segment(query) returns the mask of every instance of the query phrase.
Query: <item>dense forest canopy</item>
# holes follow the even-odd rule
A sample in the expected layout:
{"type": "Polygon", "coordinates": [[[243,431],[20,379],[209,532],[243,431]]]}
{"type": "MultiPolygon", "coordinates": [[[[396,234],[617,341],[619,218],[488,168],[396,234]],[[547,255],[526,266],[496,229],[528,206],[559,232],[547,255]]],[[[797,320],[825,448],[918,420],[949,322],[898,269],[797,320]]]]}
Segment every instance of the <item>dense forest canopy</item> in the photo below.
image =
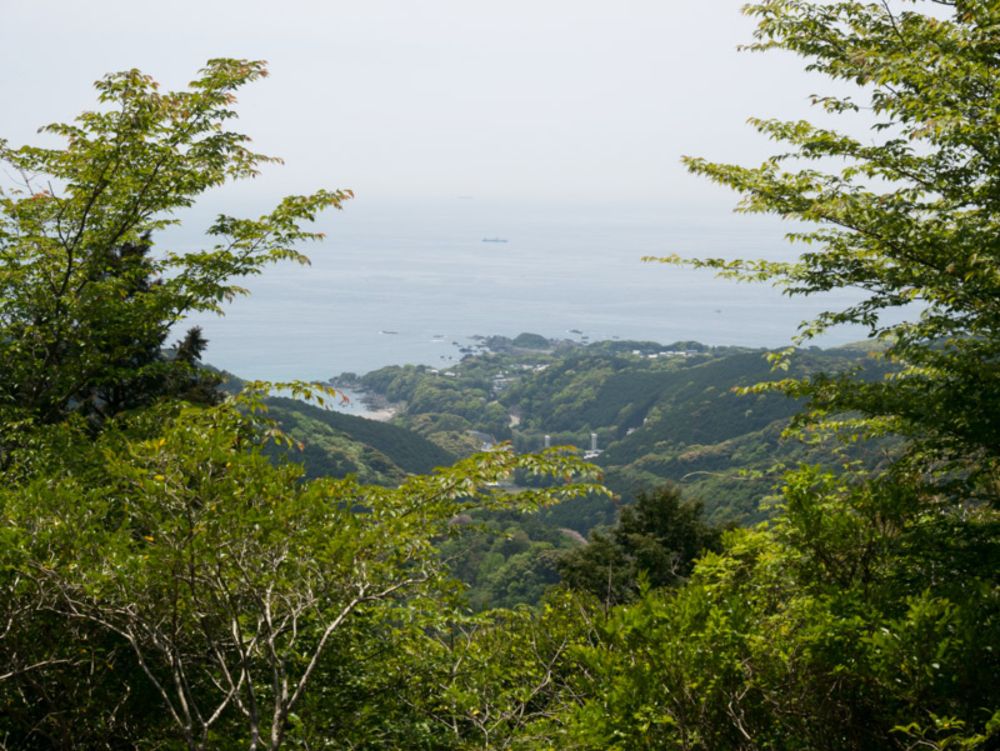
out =
{"type": "MultiPolygon", "coordinates": [[[[593,473],[580,460],[560,452],[524,457],[503,449],[431,475],[406,477],[394,488],[321,478],[305,482],[298,464],[270,460],[270,443],[295,444],[267,415],[266,384],[252,383],[228,399],[212,389],[218,379],[196,367],[206,344],[195,329],[172,350],[162,350],[169,328],[191,310],[213,310],[243,290],[233,282],[276,260],[307,260],[294,246],[319,236],[302,228],[320,210],[351,197],[348,190],[285,198],[271,213],[253,220],[220,215],[208,230],[210,248],[182,254],[154,248],[156,233],[175,220],[170,216],[212,186],[253,175],[267,158],[246,149],[247,137],[227,129],[236,89],[266,73],[261,62],[213,59],[187,91],[162,94],[153,80],[135,70],[108,76],[97,84],[102,109],[46,129],[66,138],[65,149],[7,148],[0,154],[21,181],[4,195],[0,247],[0,351],[4,364],[0,386],[0,448],[5,478],[0,500],[3,516],[2,619],[4,743],[25,747],[99,747],[172,743],[200,749],[235,743],[272,750],[284,744],[313,676],[328,664],[343,631],[361,631],[416,618],[428,626],[447,616],[419,604],[424,597],[448,598],[449,586],[433,541],[449,534],[449,521],[467,505],[528,509],[591,490],[571,479],[593,473]],[[545,490],[508,493],[497,484],[515,472],[556,475],[562,481],[545,490]]],[[[322,404],[330,389],[293,382],[282,389],[322,404]]]]}
{"type": "MultiPolygon", "coordinates": [[[[65,140],[63,148],[0,147],[15,184],[0,195],[0,739],[7,748],[730,749],[994,749],[1000,747],[1000,566],[1000,389],[998,179],[1000,172],[1000,7],[991,0],[884,2],[764,0],[746,7],[759,24],[751,50],[790,50],[818,74],[855,87],[855,95],[815,96],[830,117],[869,117],[865,139],[802,122],[753,121],[784,150],[755,169],[690,158],[690,169],[737,189],[743,209],[803,220],[812,228],[791,235],[806,248],[795,263],[695,259],[727,276],[778,282],[793,296],[852,286],[865,292],[859,303],[802,325],[803,340],[844,321],[867,325],[882,363],[864,378],[850,368],[745,387],[744,393],[785,392],[805,404],[793,426],[806,441],[823,434],[851,443],[890,438],[885,462],[865,466],[836,448],[783,475],[776,516],[760,527],[720,529],[701,519],[699,503],[670,488],[650,488],[609,528],[567,553],[555,542],[532,558],[506,558],[506,585],[518,582],[518,566],[549,571],[538,606],[470,610],[448,567],[454,541],[475,527],[520,519],[519,513],[603,492],[595,469],[564,450],[522,454],[508,445],[387,486],[322,476],[306,479],[294,458],[295,441],[270,418],[264,383],[225,398],[198,364],[207,345],[197,332],[165,349],[168,330],[190,310],[215,310],[241,290],[236,281],[276,260],[303,260],[297,244],[317,237],[303,223],[351,196],[346,190],[291,197],[257,220],[219,216],[204,250],[180,254],[156,247],[157,233],[208,188],[252,175],[267,158],[248,150],[246,136],[230,129],[236,90],[266,73],[261,63],[213,59],[186,91],[164,93],[138,70],[110,75],[98,83],[99,109],[47,129],[65,140]],[[884,314],[917,302],[917,313],[902,324],[884,314]]],[[[294,382],[284,388],[321,404],[330,389],[294,382]]],[[[427,386],[420,398],[435,406],[450,396],[427,386]]],[[[499,546],[523,544],[515,526],[499,546]]],[[[396,438],[372,432],[396,456],[396,438]]],[[[425,463],[431,448],[398,461],[425,463]]],[[[794,351],[776,365],[795,368],[794,351]]]]}

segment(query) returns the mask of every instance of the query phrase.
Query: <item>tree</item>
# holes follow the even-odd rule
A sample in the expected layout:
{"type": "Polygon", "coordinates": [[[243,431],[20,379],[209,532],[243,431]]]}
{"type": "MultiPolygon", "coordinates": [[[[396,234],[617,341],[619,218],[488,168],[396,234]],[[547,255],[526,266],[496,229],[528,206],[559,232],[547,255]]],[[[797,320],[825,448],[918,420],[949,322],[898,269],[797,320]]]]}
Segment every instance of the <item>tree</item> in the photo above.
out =
{"type": "MultiPolygon", "coordinates": [[[[753,49],[787,49],[807,57],[810,69],[858,83],[877,117],[870,142],[808,124],[754,120],[763,132],[790,145],[789,152],[753,169],[689,159],[688,166],[742,192],[743,210],[769,212],[819,225],[792,238],[818,246],[793,263],[712,259],[691,262],[738,278],[777,281],[792,295],[856,286],[865,292],[860,302],[802,325],[802,341],[840,323],[865,324],[892,373],[872,383],[848,374],[782,382],[776,387],[810,402],[800,424],[822,423],[850,440],[892,432],[902,436],[903,451],[887,469],[801,467],[784,477],[779,515],[766,527],[725,532],[720,551],[703,554],[680,587],[640,590],[633,601],[609,609],[558,660],[558,684],[546,683],[543,742],[520,732],[525,746],[606,749],[805,749],[828,751],[880,749],[995,749],[1000,735],[997,645],[1000,641],[998,477],[999,278],[997,114],[1000,110],[1000,8],[994,0],[934,1],[947,18],[911,10],[917,3],[763,0],[746,9],[761,20],[753,49]],[[911,305],[914,320],[896,324],[887,312],[911,305]],[[809,167],[812,160],[844,165],[832,173],[809,167]]],[[[606,571],[627,562],[614,532],[588,551],[606,571]]],[[[846,97],[816,97],[830,115],[861,113],[863,106],[846,97]]],[[[633,559],[667,549],[651,545],[656,536],[624,534],[633,559]]]]}
{"type": "Polygon", "coordinates": [[[286,197],[273,212],[252,220],[220,215],[208,230],[212,246],[195,252],[153,251],[156,232],[178,221],[172,214],[191,205],[202,192],[228,181],[253,177],[261,164],[278,161],[248,149],[249,137],[227,129],[238,88],[267,74],[262,61],[212,59],[187,91],[161,93],[152,78],[134,70],[109,75],[96,83],[101,109],[82,114],[73,124],[52,124],[42,130],[66,139],[65,148],[10,147],[0,139],[0,159],[19,180],[0,193],[0,362],[0,405],[5,429],[0,438],[0,457],[15,440],[14,426],[29,423],[53,424],[73,413],[83,413],[100,422],[123,409],[150,402],[166,391],[191,391],[191,368],[205,344],[198,334],[189,334],[172,359],[160,353],[171,327],[191,311],[221,311],[221,303],[245,291],[232,280],[260,272],[265,264],[284,259],[307,262],[294,244],[321,236],[300,227],[327,206],[340,207],[352,192],[321,190],[311,195],[286,197]]]}
{"type": "Polygon", "coordinates": [[[452,623],[424,633],[406,647],[406,660],[391,676],[406,687],[393,701],[410,706],[439,736],[433,748],[490,749],[566,748],[560,729],[559,714],[572,711],[580,695],[577,689],[587,680],[576,672],[581,665],[577,653],[595,639],[603,613],[593,599],[564,591],[552,591],[544,597],[537,612],[523,606],[510,610],[497,610],[453,619],[452,623]]]}
{"type": "Polygon", "coordinates": [[[875,341],[875,354],[892,365],[883,381],[866,381],[848,373],[763,384],[809,401],[799,425],[818,425],[852,441],[893,432],[902,437],[902,451],[886,469],[800,467],[782,481],[780,515],[765,529],[727,533],[721,552],[700,559],[685,587],[650,592],[610,613],[602,640],[580,651],[580,672],[590,683],[577,710],[564,715],[568,734],[583,748],[993,749],[1000,735],[1000,695],[996,689],[1000,550],[1000,401],[1000,246],[997,242],[1000,169],[996,114],[1000,111],[1000,7],[992,0],[915,2],[764,0],[746,7],[759,21],[752,50],[783,49],[806,57],[808,69],[857,85],[864,104],[846,95],[813,98],[831,118],[874,113],[868,140],[804,122],[751,121],[788,149],[755,169],[688,158],[688,168],[740,191],[743,211],[773,213],[812,225],[789,236],[812,247],[795,262],[700,260],[688,262],[742,280],[772,280],[792,296],[850,287],[863,291],[859,302],[801,325],[800,342],[839,324],[864,324],[875,341]],[[910,315],[901,324],[890,313],[910,315]]]}
{"type": "MultiPolygon", "coordinates": [[[[64,149],[0,146],[0,156],[20,177],[21,185],[0,196],[0,526],[0,743],[21,746],[276,748],[303,740],[303,724],[296,714],[318,672],[330,675],[331,648],[355,642],[364,631],[420,629],[446,617],[449,587],[435,543],[455,531],[451,518],[472,505],[525,509],[592,491],[592,485],[572,480],[594,469],[566,454],[518,455],[503,447],[427,477],[414,476],[392,489],[324,478],[304,481],[301,468],[264,452],[270,440],[292,441],[262,416],[266,384],[254,384],[222,402],[195,367],[206,344],[195,328],[170,351],[162,349],[171,326],[196,309],[220,311],[222,302],[244,291],[233,282],[278,259],[305,261],[295,244],[320,237],[300,227],[324,207],[339,207],[349,190],[288,197],[259,220],[220,216],[208,231],[215,245],[193,253],[154,252],[153,237],[201,193],[228,180],[249,177],[269,158],[249,151],[246,136],[226,130],[236,88],[265,74],[260,62],[212,60],[188,91],[160,94],[153,80],[135,70],[109,76],[97,84],[103,109],[47,130],[68,140],[64,149]],[[516,472],[556,475],[563,483],[543,490],[509,491],[498,486],[516,472]]],[[[323,387],[284,383],[295,395],[323,400],[323,387]]],[[[349,648],[338,657],[364,670],[349,648]]]]}
{"type": "MultiPolygon", "coordinates": [[[[394,489],[323,478],[303,482],[301,466],[269,460],[252,415],[261,403],[245,395],[211,408],[161,408],[139,412],[132,422],[104,428],[95,444],[85,433],[62,427],[64,439],[32,480],[9,485],[0,495],[3,525],[21,558],[9,567],[2,583],[29,590],[16,604],[55,616],[62,634],[90,632],[117,641],[118,693],[109,699],[118,706],[137,690],[156,698],[168,721],[164,733],[178,737],[188,749],[202,749],[240,738],[251,748],[279,749],[294,726],[294,715],[335,634],[352,628],[358,618],[386,620],[401,629],[415,612],[416,595],[443,597],[448,588],[446,571],[434,543],[452,531],[451,518],[470,506],[528,508],[591,491],[588,484],[565,484],[551,489],[510,494],[496,485],[517,470],[568,477],[587,469],[577,458],[552,453],[543,458],[500,450],[468,460],[430,477],[413,477],[394,489]],[[125,669],[123,651],[134,660],[135,669],[125,669]]],[[[34,696],[34,684],[21,682],[7,700],[17,706],[34,696]]],[[[448,613],[439,598],[427,612],[426,626],[448,613]]],[[[107,709],[92,705],[88,710],[104,718],[107,709]]],[[[49,718],[35,716],[34,725],[43,727],[49,718]]]]}
{"type": "Polygon", "coordinates": [[[862,324],[883,347],[879,355],[898,367],[883,381],[864,384],[848,374],[779,383],[787,393],[808,398],[809,408],[801,422],[850,413],[862,416],[865,434],[897,432],[910,438],[908,458],[918,472],[929,473],[945,484],[966,483],[962,497],[1000,501],[1000,247],[1000,158],[996,114],[1000,109],[1000,47],[995,39],[1000,10],[993,0],[917,0],[910,2],[769,0],[748,5],[745,12],[759,20],[751,51],[786,50],[808,59],[807,69],[856,86],[857,95],[814,95],[813,100],[830,118],[873,114],[867,139],[807,123],[752,118],[755,128],[789,148],[754,168],[685,159],[690,170],[736,189],[743,197],[739,211],[775,214],[814,226],[788,235],[811,248],[792,263],[711,259],[690,262],[744,280],[771,280],[791,295],[809,295],[843,287],[863,291],[862,299],[842,310],[829,311],[802,325],[799,340],[807,340],[838,324],[862,324]],[[810,167],[815,163],[842,165],[835,170],[810,167]],[[895,309],[908,314],[902,323],[889,313],[895,309]]]}
{"type": "Polygon", "coordinates": [[[597,637],[577,650],[567,672],[580,677],[572,693],[574,704],[557,718],[567,747],[591,749],[676,748],[694,750],[796,748],[826,751],[877,749],[993,749],[1000,729],[1000,696],[995,683],[998,599],[995,570],[1000,551],[995,518],[976,513],[961,521],[950,515],[922,513],[922,488],[900,484],[892,475],[863,483],[814,468],[791,475],[783,489],[786,510],[769,529],[726,531],[721,552],[703,555],[684,586],[644,591],[632,602],[610,609],[597,637]]]}
{"type": "Polygon", "coordinates": [[[704,553],[719,550],[721,530],[706,523],[702,518],[701,502],[683,500],[678,488],[668,485],[639,492],[634,503],[622,508],[617,524],[610,531],[593,533],[588,543],[561,556],[557,564],[562,580],[572,588],[589,592],[609,605],[630,601],[639,593],[642,580],[652,587],[677,586],[689,576],[697,559],[704,553]]]}

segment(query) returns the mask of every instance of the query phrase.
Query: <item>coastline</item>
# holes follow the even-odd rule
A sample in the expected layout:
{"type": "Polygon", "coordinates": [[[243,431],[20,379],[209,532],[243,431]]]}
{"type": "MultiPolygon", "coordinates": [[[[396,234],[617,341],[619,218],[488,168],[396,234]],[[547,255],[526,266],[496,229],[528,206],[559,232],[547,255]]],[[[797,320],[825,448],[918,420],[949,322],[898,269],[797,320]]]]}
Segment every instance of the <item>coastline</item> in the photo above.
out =
{"type": "Polygon", "coordinates": [[[350,381],[343,381],[333,378],[327,382],[340,394],[349,400],[346,404],[338,401],[333,407],[337,411],[355,416],[380,422],[389,422],[402,410],[404,405],[391,403],[382,396],[363,389],[358,382],[350,381]]]}
{"type": "Polygon", "coordinates": [[[359,415],[365,418],[380,422],[390,422],[399,412],[401,408],[390,406],[379,409],[373,409],[368,411],[363,415],[359,415]]]}

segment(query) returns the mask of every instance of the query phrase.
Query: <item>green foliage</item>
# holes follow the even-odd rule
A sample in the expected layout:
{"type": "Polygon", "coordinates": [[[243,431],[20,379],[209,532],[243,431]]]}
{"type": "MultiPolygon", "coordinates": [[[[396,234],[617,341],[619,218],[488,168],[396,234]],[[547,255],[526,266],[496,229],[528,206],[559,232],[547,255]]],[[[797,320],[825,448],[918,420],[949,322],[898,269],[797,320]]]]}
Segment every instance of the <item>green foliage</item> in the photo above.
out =
{"type": "MultiPolygon", "coordinates": [[[[742,192],[744,210],[773,212],[819,225],[792,237],[818,246],[795,263],[696,261],[734,277],[775,280],[794,295],[859,286],[862,300],[804,325],[803,339],[841,322],[868,325],[881,363],[865,371],[859,355],[800,354],[785,362],[788,380],[754,387],[760,354],[678,346],[672,355],[624,343],[524,353],[507,340],[501,353],[471,358],[449,376],[407,366],[364,376],[365,386],[417,410],[404,416],[430,434],[506,428],[523,446],[548,431],[572,439],[599,429],[606,463],[625,482],[691,467],[714,474],[813,453],[773,455],[771,444],[796,405],[768,392],[778,390],[808,406],[798,425],[819,425],[850,444],[784,476],[776,516],[760,528],[717,532],[672,490],[648,494],[623,512],[618,526],[563,558],[565,577],[585,592],[548,588],[556,555],[568,539],[549,526],[565,508],[600,516],[594,469],[563,450],[518,455],[508,444],[393,488],[329,478],[305,479],[301,468],[266,455],[269,442],[295,443],[265,416],[264,383],[221,404],[197,407],[167,399],[199,385],[160,352],[166,328],[188,309],[212,309],[238,289],[230,281],[277,258],[298,258],[299,222],[346,193],[289,199],[259,222],[221,217],[211,231],[228,239],[202,254],[154,257],[147,237],[202,191],[230,177],[246,177],[263,158],[246,150],[244,137],[224,130],[233,88],[264,73],[260,64],[214,60],[188,93],[162,95],[136,71],[109,77],[98,85],[108,109],[51,130],[70,139],[67,150],[7,149],[1,155],[26,178],[26,192],[3,195],[0,234],[0,353],[7,365],[0,392],[4,469],[0,509],[0,740],[15,747],[215,748],[246,747],[713,749],[993,749],[1000,744],[998,440],[997,88],[1000,15],[994,1],[938,2],[948,19],[885,3],[761,0],[746,9],[760,20],[754,49],[782,48],[806,56],[813,70],[859,85],[876,117],[872,143],[802,123],[754,122],[792,150],[753,169],[689,160],[689,166],[742,192]],[[511,604],[543,596],[539,607],[462,614],[448,562],[475,586],[469,597],[511,604]],[[52,176],[63,195],[32,190],[33,171],[52,176]],[[884,461],[858,461],[857,446],[873,436],[884,461]],[[888,323],[883,312],[913,303],[914,321],[888,323]],[[472,520],[483,531],[463,547],[455,541],[472,520]],[[834,173],[808,167],[831,156],[842,161],[834,173]]],[[[831,116],[860,112],[861,105],[845,97],[816,98],[831,116]]],[[[320,421],[293,402],[295,429],[317,430],[320,421]]],[[[202,345],[191,339],[174,356],[193,363],[202,345]]],[[[295,396],[323,398],[315,386],[291,384],[295,396]]]]}
{"type": "MultiPolygon", "coordinates": [[[[452,587],[436,544],[461,530],[451,520],[471,508],[527,510],[594,492],[594,468],[558,450],[522,456],[503,446],[430,475],[401,477],[398,487],[363,485],[352,479],[304,478],[302,468],[272,455],[270,444],[296,445],[268,413],[269,384],[253,383],[219,404],[213,381],[194,369],[205,344],[196,329],[170,353],[160,351],[168,329],[190,310],[216,310],[240,290],[232,281],[279,259],[305,260],[294,245],[319,236],[299,228],[319,210],[349,197],[346,191],[288,198],[258,221],[221,216],[208,231],[218,242],[207,251],[153,254],[152,233],[173,222],[169,215],[229,178],[250,177],[267,158],[246,150],[247,138],[222,127],[232,116],[233,90],[265,73],[261,63],[215,59],[188,92],[160,94],[152,80],[133,70],[98,82],[103,109],[49,130],[68,139],[65,149],[3,148],[0,154],[25,184],[2,197],[0,233],[0,354],[6,363],[0,390],[3,477],[0,505],[0,738],[6,747],[270,748],[307,743],[321,723],[297,715],[318,675],[335,676],[337,665],[363,670],[366,638],[389,632],[404,644],[448,618],[452,587]],[[508,488],[513,474],[558,479],[516,492],[508,488]],[[33,189],[40,178],[60,188],[33,189]]],[[[446,455],[427,444],[413,452],[402,429],[349,423],[412,470],[446,455]]],[[[331,430],[345,421],[317,415],[287,399],[275,411],[331,430]]],[[[292,382],[273,387],[322,406],[331,389],[292,382]]],[[[323,713],[356,707],[358,691],[326,692],[323,713]]]]}
{"type": "Polygon", "coordinates": [[[561,556],[558,562],[558,569],[562,579],[568,586],[591,593],[609,606],[632,600],[643,587],[676,586],[687,579],[697,558],[707,552],[719,550],[721,529],[705,524],[701,517],[701,503],[682,500],[679,489],[672,486],[663,486],[652,490],[640,492],[635,502],[622,508],[617,524],[607,532],[593,532],[589,543],[561,556]]]}
{"type": "Polygon", "coordinates": [[[546,598],[538,614],[525,609],[495,611],[455,621],[447,628],[438,628],[410,646],[405,662],[406,672],[399,675],[397,700],[410,705],[433,726],[440,728],[437,748],[475,749],[482,748],[544,749],[565,747],[559,714],[572,708],[576,698],[569,689],[578,682],[576,653],[595,639],[601,612],[592,603],[562,592],[546,598]]]}
{"type": "Polygon", "coordinates": [[[495,400],[492,363],[466,362],[464,367],[457,366],[446,374],[424,366],[390,366],[367,374],[360,379],[360,386],[392,402],[406,402],[406,425],[417,430],[424,436],[457,453],[468,453],[479,449],[480,442],[461,438],[467,431],[474,429],[492,436],[500,441],[511,438],[507,410],[495,400]],[[442,415],[448,418],[445,424],[440,423],[442,415]]]}
{"type": "MultiPolygon", "coordinates": [[[[676,587],[633,589],[630,602],[600,611],[566,594],[578,615],[570,622],[548,622],[547,639],[572,645],[548,669],[542,689],[526,672],[521,687],[534,686],[527,723],[490,737],[496,747],[616,749],[992,749],[1000,742],[997,646],[1000,642],[998,463],[997,212],[998,11],[994,2],[944,2],[935,16],[907,3],[898,14],[891,3],[765,0],[746,9],[760,20],[754,49],[783,48],[807,57],[810,69],[859,85],[866,105],[841,96],[815,98],[829,114],[843,116],[869,109],[879,118],[867,140],[804,124],[754,120],[760,130],[791,148],[755,169],[688,160],[690,168],[741,191],[744,210],[770,212],[816,224],[791,238],[815,246],[793,263],[712,259],[691,262],[738,278],[775,281],[790,294],[810,294],[845,287],[861,288],[861,301],[803,325],[800,342],[840,323],[861,323],[872,332],[871,366],[854,356],[808,363],[811,353],[776,359],[790,377],[775,384],[736,383],[751,400],[780,390],[808,408],[794,423],[849,442],[840,449],[812,438],[801,452],[775,456],[771,443],[784,421],[767,413],[792,407],[777,401],[751,402],[742,416],[751,430],[729,431],[738,398],[713,395],[722,383],[699,383],[692,374],[725,371],[727,363],[714,360],[635,375],[571,354],[536,378],[515,384],[501,398],[521,415],[523,432],[537,415],[566,432],[640,418],[646,425],[608,447],[601,459],[628,482],[686,466],[722,477],[729,461],[820,460],[831,469],[806,464],[784,476],[774,520],[765,528],[728,531],[719,550],[694,561],[689,580],[676,587]],[[675,399],[635,400],[600,391],[607,384],[660,384],[684,377],[675,399]],[[881,462],[858,463],[857,448],[874,436],[886,453],[881,462]],[[617,466],[630,442],[650,449],[621,470],[617,466]],[[811,168],[817,160],[836,165],[833,173],[811,168]],[[893,307],[913,315],[900,324],[893,307]]],[[[531,650],[509,651],[484,632],[454,651],[492,654],[479,671],[523,668],[531,650]]],[[[462,695],[465,716],[492,717],[499,678],[462,695]]],[[[600,568],[623,560],[629,537],[608,534],[586,550],[600,568]]],[[[631,556],[663,552],[640,533],[631,556]]]]}
{"type": "Polygon", "coordinates": [[[560,555],[578,544],[581,538],[571,530],[561,529],[551,524],[545,509],[529,514],[522,514],[506,511],[488,513],[478,512],[468,517],[457,518],[454,523],[464,525],[463,534],[440,545],[441,554],[453,575],[469,587],[464,598],[474,611],[496,608],[512,608],[518,605],[537,605],[548,589],[560,581],[557,565],[560,555]]]}
{"type": "Polygon", "coordinates": [[[847,287],[863,291],[860,301],[801,325],[800,339],[807,339],[841,323],[863,324],[884,346],[882,356],[900,367],[882,381],[860,384],[850,376],[818,377],[781,383],[777,387],[810,403],[806,419],[816,421],[849,411],[863,415],[869,432],[907,435],[911,460],[945,484],[964,479],[969,493],[996,503],[1000,463],[1000,403],[1000,351],[998,341],[1000,288],[997,203],[1000,157],[996,143],[998,100],[997,6],[991,2],[940,3],[952,7],[948,19],[905,8],[896,13],[888,3],[844,2],[830,4],[773,0],[747,6],[759,24],[751,50],[785,49],[807,59],[809,69],[855,85],[865,104],[848,95],[813,97],[830,117],[848,117],[868,108],[875,117],[866,139],[802,122],[754,119],[754,126],[789,149],[754,169],[689,158],[688,167],[742,193],[742,211],[770,213],[805,221],[814,228],[792,233],[791,239],[814,247],[791,263],[711,259],[693,262],[742,279],[769,279],[794,296],[847,287]],[[913,313],[901,323],[885,313],[898,307],[913,313]],[[826,172],[809,165],[822,160],[842,165],[826,172]]]}
{"type": "Polygon", "coordinates": [[[894,480],[873,485],[860,478],[847,480],[809,468],[790,477],[785,490],[788,512],[771,532],[729,532],[722,555],[708,555],[697,564],[691,581],[679,589],[646,592],[636,603],[612,610],[600,641],[580,654],[591,683],[587,700],[571,714],[567,727],[583,748],[798,748],[821,749],[913,748],[905,737],[933,727],[933,718],[950,718],[951,743],[981,735],[970,747],[986,747],[987,725],[999,698],[995,686],[998,599],[993,564],[998,560],[996,515],[984,509],[963,515],[945,507],[930,513],[919,500],[917,487],[894,480]]]}
{"type": "MultiPolygon", "coordinates": [[[[117,646],[119,702],[135,690],[153,694],[167,717],[168,732],[193,749],[243,737],[253,747],[279,748],[290,729],[289,724],[334,631],[349,628],[356,612],[370,618],[405,619],[413,594],[447,590],[435,540],[453,532],[452,518],[472,506],[525,509],[588,492],[591,486],[572,483],[510,495],[497,484],[517,470],[568,477],[587,469],[576,459],[556,453],[530,457],[503,450],[475,457],[432,476],[412,477],[393,489],[328,479],[303,482],[299,466],[274,463],[266,457],[252,417],[242,414],[239,401],[213,408],[144,415],[138,423],[106,428],[95,443],[80,433],[64,436],[37,476],[5,488],[0,499],[4,529],[16,546],[4,582],[27,598],[23,606],[52,614],[55,628],[94,630],[117,646]],[[123,652],[131,652],[132,670],[122,668],[123,652]]],[[[36,687],[24,683],[9,688],[5,701],[30,704],[36,687]]],[[[33,718],[42,724],[71,722],[56,709],[51,717],[33,718]]],[[[13,625],[12,644],[24,644],[27,636],[13,625]]]]}
{"type": "Polygon", "coordinates": [[[178,347],[189,356],[169,362],[158,355],[171,326],[193,311],[219,310],[222,302],[244,292],[232,280],[257,273],[268,263],[286,259],[307,261],[294,244],[319,237],[299,226],[328,206],[339,207],[350,191],[326,191],[284,199],[275,210],[255,220],[220,216],[208,230],[214,245],[192,253],[152,252],[154,233],[175,222],[172,213],[192,205],[200,194],[226,181],[254,177],[260,164],[275,160],[247,149],[248,137],[225,127],[234,115],[234,90],[267,74],[262,62],[212,59],[187,91],[160,93],[154,80],[136,70],[109,75],[96,83],[101,109],[81,114],[73,124],[52,124],[42,130],[66,140],[65,148],[11,147],[0,140],[0,159],[17,183],[0,193],[0,358],[5,364],[0,380],[0,405],[6,425],[4,445],[13,440],[9,426],[18,421],[57,422],[75,410],[106,418],[118,411],[150,401],[164,389],[152,387],[203,348],[190,339],[178,347]]]}
{"type": "MultiPolygon", "coordinates": [[[[738,278],[776,281],[790,294],[809,294],[848,286],[864,290],[860,302],[802,325],[801,340],[841,323],[863,323],[880,344],[871,351],[892,365],[882,378],[865,380],[854,373],[800,376],[749,390],[754,394],[776,389],[808,403],[798,425],[817,425],[853,441],[896,433],[904,449],[876,472],[850,463],[834,472],[806,465],[783,479],[781,512],[769,529],[729,533],[721,553],[699,560],[689,583],[674,591],[653,591],[611,613],[599,641],[579,654],[591,685],[579,707],[567,715],[566,732],[581,748],[748,748],[838,749],[995,748],[998,742],[997,665],[1000,540],[997,512],[997,299],[996,211],[997,7],[991,2],[938,3],[951,8],[947,19],[882,3],[769,0],[746,7],[760,21],[753,49],[786,49],[806,57],[812,70],[857,83],[879,121],[872,126],[873,143],[802,123],[754,120],[761,131],[790,145],[790,151],[752,169],[688,159],[689,168],[739,190],[745,211],[771,212],[819,225],[791,236],[819,247],[791,263],[711,259],[691,262],[738,278]],[[832,174],[802,165],[833,158],[844,166],[832,174]],[[883,314],[893,307],[914,314],[902,324],[883,314]]],[[[845,97],[815,97],[833,116],[860,112],[862,106],[845,97]]]]}
{"type": "MultiPolygon", "coordinates": [[[[481,444],[472,431],[511,436],[519,451],[538,450],[548,434],[553,445],[589,446],[591,432],[597,432],[603,454],[594,460],[605,469],[607,485],[629,502],[644,488],[672,481],[705,500],[707,514],[715,521],[753,522],[767,518],[771,511],[763,502],[781,476],[777,466],[824,460],[832,446],[780,438],[802,404],[777,393],[742,393],[772,373],[764,351],[732,347],[710,348],[690,341],[664,346],[653,342],[611,342],[555,347],[548,353],[493,352],[469,355],[446,376],[422,366],[392,366],[367,374],[361,380],[372,392],[400,405],[396,421],[457,455],[473,453],[481,444]]],[[[820,372],[858,371],[867,382],[878,379],[886,367],[858,347],[802,352],[789,368],[789,375],[803,377],[820,372]]],[[[595,525],[612,523],[615,510],[600,498],[563,510],[546,511],[555,527],[570,527],[585,534],[595,525]]],[[[871,467],[881,462],[892,441],[885,441],[874,447],[856,443],[841,449],[849,460],[863,460],[871,467]]]]}
{"type": "Polygon", "coordinates": [[[301,444],[301,450],[290,449],[289,458],[302,463],[308,477],[342,477],[354,473],[360,481],[391,485],[399,482],[408,474],[430,473],[434,468],[452,464],[456,457],[418,434],[402,427],[323,409],[303,402],[285,398],[268,399],[269,413],[289,436],[301,444]]]}

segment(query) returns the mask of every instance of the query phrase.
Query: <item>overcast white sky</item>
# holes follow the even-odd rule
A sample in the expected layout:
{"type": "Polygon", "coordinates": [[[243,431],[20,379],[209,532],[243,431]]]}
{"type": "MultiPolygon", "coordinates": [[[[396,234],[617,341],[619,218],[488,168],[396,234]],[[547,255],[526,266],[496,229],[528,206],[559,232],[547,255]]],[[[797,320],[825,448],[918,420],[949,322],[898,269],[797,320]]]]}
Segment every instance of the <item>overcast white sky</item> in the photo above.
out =
{"type": "Polygon", "coordinates": [[[91,82],[106,72],[138,66],[169,87],[182,86],[209,57],[231,56],[267,59],[272,76],[241,93],[241,125],[262,151],[284,157],[287,166],[269,173],[259,189],[275,195],[324,187],[350,187],[369,199],[478,197],[537,201],[683,203],[730,208],[734,196],[686,173],[678,160],[683,153],[754,163],[774,148],[744,123],[749,115],[796,117],[808,115],[807,96],[822,83],[801,73],[801,61],[789,56],[737,53],[736,45],[750,40],[753,23],[738,12],[744,0],[519,0],[180,0],[168,3],[139,0],[1,0],[0,47],[2,54],[0,135],[15,144],[39,140],[34,129],[46,122],[68,119],[94,102],[91,82]]]}

